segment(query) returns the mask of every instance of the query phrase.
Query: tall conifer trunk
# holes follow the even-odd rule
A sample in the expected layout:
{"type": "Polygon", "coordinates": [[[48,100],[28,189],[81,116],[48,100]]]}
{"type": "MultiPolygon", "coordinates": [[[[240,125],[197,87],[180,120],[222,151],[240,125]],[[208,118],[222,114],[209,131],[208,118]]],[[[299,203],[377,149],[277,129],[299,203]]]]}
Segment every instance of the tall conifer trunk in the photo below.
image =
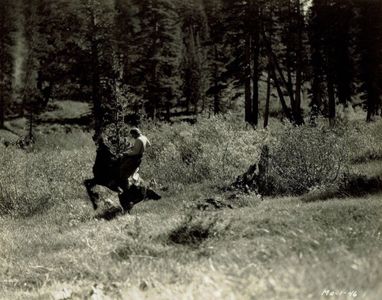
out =
{"type": "Polygon", "coordinates": [[[91,80],[91,85],[93,108],[93,112],[95,124],[95,132],[94,137],[96,140],[100,137],[102,133],[103,121],[101,99],[100,91],[101,87],[100,88],[99,61],[99,51],[98,46],[95,35],[97,31],[96,28],[96,22],[94,14],[90,6],[90,18],[91,38],[90,42],[91,52],[92,75],[91,80]]]}
{"type": "Polygon", "coordinates": [[[270,104],[271,90],[271,68],[269,63],[268,65],[268,70],[267,81],[267,85],[266,98],[264,114],[264,128],[266,128],[268,127],[269,117],[270,104]]]}
{"type": "Polygon", "coordinates": [[[214,67],[214,80],[213,78],[214,86],[214,91],[215,89],[214,96],[214,100],[213,104],[214,110],[214,114],[216,114],[220,113],[220,104],[219,85],[219,73],[218,58],[219,60],[217,45],[215,45],[214,48],[214,56],[215,60],[214,67]]]}
{"type": "Polygon", "coordinates": [[[245,67],[244,74],[245,78],[244,82],[245,92],[245,121],[251,124],[252,124],[252,113],[251,92],[251,35],[250,33],[246,33],[245,46],[245,67]]]}
{"type": "Polygon", "coordinates": [[[257,6],[255,9],[256,13],[255,17],[256,19],[256,23],[253,35],[252,49],[253,63],[252,87],[252,112],[251,121],[254,126],[258,127],[259,113],[259,92],[260,66],[259,68],[260,60],[259,62],[260,56],[260,30],[261,26],[260,21],[261,16],[260,14],[260,10],[257,6]]]}
{"type": "Polygon", "coordinates": [[[297,0],[297,9],[298,27],[297,25],[298,34],[297,38],[298,38],[297,44],[296,55],[296,77],[295,94],[294,117],[296,124],[299,125],[303,124],[304,122],[301,112],[301,101],[302,79],[302,54],[303,56],[302,50],[303,44],[302,46],[303,40],[302,32],[304,24],[302,19],[303,17],[301,11],[301,5],[300,0],[297,0]]]}
{"type": "Polygon", "coordinates": [[[5,116],[5,106],[4,97],[2,92],[0,89],[0,129],[3,128],[4,128],[5,116]]]}
{"type": "Polygon", "coordinates": [[[334,86],[332,77],[329,75],[327,79],[328,98],[329,102],[328,105],[328,109],[329,115],[328,113],[329,121],[330,125],[333,126],[335,125],[336,111],[336,101],[334,91],[334,86]]]}

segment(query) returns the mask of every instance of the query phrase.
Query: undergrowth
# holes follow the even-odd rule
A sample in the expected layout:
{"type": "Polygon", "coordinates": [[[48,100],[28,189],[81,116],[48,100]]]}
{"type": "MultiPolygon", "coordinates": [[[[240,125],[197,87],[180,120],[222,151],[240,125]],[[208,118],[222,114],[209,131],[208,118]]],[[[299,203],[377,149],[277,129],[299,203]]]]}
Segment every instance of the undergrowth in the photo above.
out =
{"type": "Polygon", "coordinates": [[[54,206],[67,205],[82,197],[84,190],[82,180],[90,176],[92,159],[94,156],[91,148],[83,148],[80,150],[70,151],[66,150],[40,151],[27,152],[19,149],[0,147],[0,159],[2,163],[0,170],[0,215],[7,214],[26,217],[39,213],[45,212],[54,206]]]}
{"type": "MultiPolygon", "coordinates": [[[[272,183],[270,194],[274,195],[287,194],[302,194],[315,189],[338,188],[343,186],[351,162],[359,162],[382,156],[382,142],[380,136],[382,121],[369,124],[363,123],[343,123],[332,129],[322,124],[317,127],[302,126],[295,127],[278,123],[267,129],[254,130],[230,114],[224,116],[200,117],[196,126],[185,123],[171,124],[156,124],[145,120],[141,127],[152,143],[152,147],[148,149],[140,171],[144,180],[156,182],[158,187],[164,187],[174,193],[185,190],[190,184],[205,184],[224,187],[231,183],[251,165],[259,162],[261,151],[264,145],[268,145],[270,154],[267,171],[267,180],[272,183]]],[[[85,190],[82,184],[83,179],[92,177],[92,167],[96,149],[92,141],[90,132],[65,131],[57,129],[52,135],[38,135],[34,146],[23,151],[15,146],[0,146],[0,158],[2,162],[0,169],[0,215],[28,216],[46,211],[63,203],[74,205],[77,210],[80,200],[86,199],[85,190]]]]}
{"type": "Polygon", "coordinates": [[[349,168],[349,154],[346,148],[346,141],[344,137],[337,132],[329,128],[325,127],[318,128],[306,126],[301,126],[296,128],[288,127],[274,135],[275,138],[267,145],[268,153],[265,153],[262,159],[263,168],[260,172],[261,181],[265,183],[262,191],[259,192],[269,195],[300,195],[306,193],[312,188],[325,186],[329,183],[333,185],[339,186],[342,181],[349,168]]]}

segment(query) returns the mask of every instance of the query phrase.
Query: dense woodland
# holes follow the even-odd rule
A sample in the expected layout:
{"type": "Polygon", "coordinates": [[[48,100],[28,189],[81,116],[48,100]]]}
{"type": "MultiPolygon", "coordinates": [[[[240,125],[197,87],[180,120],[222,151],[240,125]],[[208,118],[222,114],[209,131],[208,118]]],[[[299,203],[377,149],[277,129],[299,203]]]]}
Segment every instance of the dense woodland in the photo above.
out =
{"type": "Polygon", "coordinates": [[[367,122],[381,115],[382,100],[382,2],[378,0],[251,0],[243,1],[221,0],[54,0],[1,0],[0,13],[0,128],[8,118],[24,116],[28,118],[32,135],[34,119],[48,106],[51,99],[67,99],[88,101],[92,104],[96,134],[109,125],[121,122],[135,123],[138,115],[157,120],[170,121],[184,117],[194,119],[200,113],[215,114],[224,113],[241,105],[245,112],[245,120],[255,128],[266,127],[272,114],[297,125],[315,120],[317,116],[324,116],[334,125],[336,118],[336,107],[360,107],[367,112],[367,122]],[[277,104],[280,108],[280,112],[270,111],[277,104]]]}

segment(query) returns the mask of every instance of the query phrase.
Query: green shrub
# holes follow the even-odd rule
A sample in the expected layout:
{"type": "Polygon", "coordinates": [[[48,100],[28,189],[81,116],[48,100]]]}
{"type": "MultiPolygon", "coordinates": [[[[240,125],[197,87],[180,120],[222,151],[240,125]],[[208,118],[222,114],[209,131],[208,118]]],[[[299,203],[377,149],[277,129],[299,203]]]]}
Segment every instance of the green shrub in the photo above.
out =
{"type": "Polygon", "coordinates": [[[147,151],[146,160],[142,168],[142,178],[154,178],[163,184],[177,184],[181,185],[206,181],[221,182],[233,180],[238,174],[246,169],[248,165],[258,158],[262,143],[269,134],[265,131],[248,130],[244,124],[236,124],[231,115],[225,117],[221,116],[207,118],[201,117],[197,124],[193,126],[183,123],[171,125],[167,124],[162,124],[155,127],[150,124],[145,124],[143,130],[148,136],[152,143],[152,147],[147,151]]]}
{"type": "MultiPolygon", "coordinates": [[[[267,184],[267,194],[301,194],[319,187],[340,187],[350,161],[382,157],[382,144],[380,136],[382,129],[382,121],[369,124],[353,122],[340,124],[333,130],[324,126],[314,127],[303,126],[297,127],[275,123],[267,130],[254,130],[236,117],[228,114],[224,116],[200,117],[197,124],[191,125],[184,123],[172,124],[161,124],[145,121],[141,127],[152,143],[146,154],[141,167],[141,176],[148,181],[154,179],[161,185],[168,186],[172,191],[185,188],[188,184],[207,182],[212,185],[218,184],[225,185],[247,170],[249,166],[259,162],[262,147],[267,144],[269,148],[268,166],[262,176],[267,184]]],[[[82,180],[91,177],[96,149],[91,139],[91,133],[81,132],[76,130],[70,133],[58,132],[44,136],[37,136],[37,144],[27,152],[12,146],[8,147],[0,146],[0,214],[8,214],[28,216],[45,211],[53,207],[59,211],[67,211],[59,206],[62,202],[65,206],[72,205],[73,212],[81,208],[78,203],[85,203],[86,195],[82,180]]]]}
{"type": "Polygon", "coordinates": [[[148,180],[155,179],[158,183],[173,187],[206,181],[223,184],[234,180],[235,177],[242,173],[251,165],[259,161],[262,145],[269,145],[273,162],[270,167],[269,181],[273,182],[271,194],[300,194],[316,186],[324,185],[328,182],[339,180],[347,167],[350,159],[354,160],[375,158],[382,155],[382,143],[378,133],[382,130],[382,121],[369,124],[364,122],[340,122],[333,130],[327,127],[327,120],[318,120],[319,126],[315,127],[304,126],[300,127],[294,127],[289,124],[272,123],[268,130],[259,129],[255,131],[236,116],[228,114],[223,116],[200,116],[197,123],[193,125],[186,123],[167,124],[144,121],[141,127],[152,143],[152,147],[147,151],[146,156],[141,168],[141,174],[143,178],[148,180]]]}
{"type": "Polygon", "coordinates": [[[369,123],[363,121],[350,123],[344,125],[345,127],[347,148],[352,161],[352,162],[357,163],[361,163],[376,159],[382,159],[382,119],[380,121],[369,123]]]}
{"type": "Polygon", "coordinates": [[[305,126],[298,127],[287,127],[283,130],[275,135],[275,139],[268,143],[269,153],[264,174],[259,174],[261,175],[267,189],[261,193],[277,195],[283,194],[292,195],[300,195],[318,186],[323,186],[329,184],[340,184],[344,175],[348,169],[348,154],[345,147],[344,138],[336,132],[327,128],[320,128],[305,126]]]}

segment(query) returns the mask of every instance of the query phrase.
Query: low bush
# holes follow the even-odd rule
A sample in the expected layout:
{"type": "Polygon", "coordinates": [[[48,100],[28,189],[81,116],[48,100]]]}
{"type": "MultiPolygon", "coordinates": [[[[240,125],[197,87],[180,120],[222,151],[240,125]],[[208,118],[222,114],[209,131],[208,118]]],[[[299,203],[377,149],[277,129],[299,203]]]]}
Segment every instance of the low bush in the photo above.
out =
{"type": "MultiPolygon", "coordinates": [[[[313,127],[305,126],[295,127],[278,123],[274,124],[267,130],[253,130],[235,117],[228,114],[224,116],[200,117],[197,124],[191,125],[186,123],[168,124],[157,124],[145,121],[141,127],[153,144],[147,152],[141,168],[141,175],[146,181],[154,180],[161,186],[167,186],[171,190],[182,189],[189,184],[207,182],[212,185],[225,186],[248,169],[251,165],[259,163],[263,146],[267,145],[269,150],[266,166],[259,175],[265,183],[266,190],[261,194],[278,195],[282,194],[295,195],[325,186],[338,187],[343,183],[350,161],[359,161],[382,156],[382,143],[380,137],[382,122],[367,124],[356,123],[340,124],[334,129],[323,126],[313,127]]],[[[0,146],[0,159],[2,163],[0,170],[0,214],[12,214],[28,216],[48,209],[57,203],[86,197],[82,181],[86,178],[92,177],[92,170],[96,149],[91,139],[91,133],[59,132],[43,137],[37,136],[36,145],[26,151],[19,149],[15,146],[0,146]]]]}
{"type": "Polygon", "coordinates": [[[346,133],[346,142],[348,151],[352,162],[355,163],[363,163],[369,161],[369,160],[382,159],[382,120],[377,121],[369,123],[362,122],[364,121],[349,123],[344,125],[344,130],[346,133]]]}
{"type": "Polygon", "coordinates": [[[297,127],[287,126],[272,133],[272,137],[267,144],[268,151],[260,163],[256,181],[260,194],[273,195],[300,195],[312,190],[319,191],[324,190],[341,193],[351,193],[355,186],[351,176],[350,166],[352,162],[360,162],[382,158],[382,140],[379,135],[382,130],[382,121],[368,124],[364,122],[340,123],[334,129],[322,124],[317,127],[303,126],[297,127]]]}
{"type": "Polygon", "coordinates": [[[38,151],[27,152],[13,147],[0,147],[0,160],[4,163],[0,169],[0,214],[4,215],[29,216],[46,211],[54,205],[61,203],[67,203],[81,197],[85,190],[81,182],[86,178],[91,176],[91,170],[93,154],[93,148],[84,148],[70,151],[66,150],[60,150],[38,151]]]}
{"type": "Polygon", "coordinates": [[[260,160],[251,165],[247,172],[236,180],[233,186],[254,190],[263,195],[300,195],[309,191],[310,189],[329,184],[336,185],[340,184],[348,170],[349,163],[348,154],[346,150],[343,135],[329,128],[323,127],[319,128],[315,127],[305,126],[296,127],[290,126],[286,126],[282,129],[273,133],[272,138],[264,146],[261,152],[260,160]]]}
{"type": "Polygon", "coordinates": [[[340,183],[344,175],[348,169],[348,154],[346,150],[343,138],[334,131],[326,128],[315,128],[307,126],[301,126],[296,128],[288,128],[276,135],[276,139],[268,146],[269,150],[269,155],[267,167],[264,175],[269,187],[272,187],[273,191],[267,191],[273,194],[281,194],[298,195],[306,192],[313,187],[325,185],[329,183],[334,184],[340,183]]]}
{"type": "Polygon", "coordinates": [[[165,185],[177,184],[181,185],[205,181],[222,182],[231,180],[239,173],[245,170],[248,165],[259,157],[259,151],[263,142],[268,134],[266,131],[260,131],[248,130],[244,124],[235,124],[229,115],[225,117],[221,116],[206,118],[201,118],[197,124],[193,126],[183,123],[171,125],[163,124],[156,126],[145,125],[144,131],[152,142],[152,147],[147,152],[146,161],[142,167],[142,178],[152,178],[165,185]]]}
{"type": "Polygon", "coordinates": [[[363,149],[360,157],[382,154],[382,144],[378,139],[378,130],[382,122],[371,124],[348,123],[339,123],[335,129],[328,128],[326,120],[319,120],[317,127],[302,126],[296,127],[287,124],[275,123],[267,130],[254,130],[241,121],[234,115],[227,114],[211,117],[201,116],[195,126],[187,123],[166,124],[143,121],[141,128],[152,142],[152,147],[147,151],[146,156],[141,168],[141,175],[148,180],[154,179],[162,185],[169,186],[173,189],[184,185],[206,181],[223,185],[232,181],[238,175],[244,172],[249,166],[259,162],[261,150],[264,145],[268,145],[270,152],[269,168],[266,175],[267,187],[265,194],[302,194],[314,187],[324,185],[329,182],[337,185],[348,166],[349,160],[357,157],[356,149],[363,149]],[[351,124],[357,124],[355,135],[351,124]],[[366,143],[364,135],[370,142],[366,143]],[[362,148],[362,144],[367,145],[362,148]]]}

